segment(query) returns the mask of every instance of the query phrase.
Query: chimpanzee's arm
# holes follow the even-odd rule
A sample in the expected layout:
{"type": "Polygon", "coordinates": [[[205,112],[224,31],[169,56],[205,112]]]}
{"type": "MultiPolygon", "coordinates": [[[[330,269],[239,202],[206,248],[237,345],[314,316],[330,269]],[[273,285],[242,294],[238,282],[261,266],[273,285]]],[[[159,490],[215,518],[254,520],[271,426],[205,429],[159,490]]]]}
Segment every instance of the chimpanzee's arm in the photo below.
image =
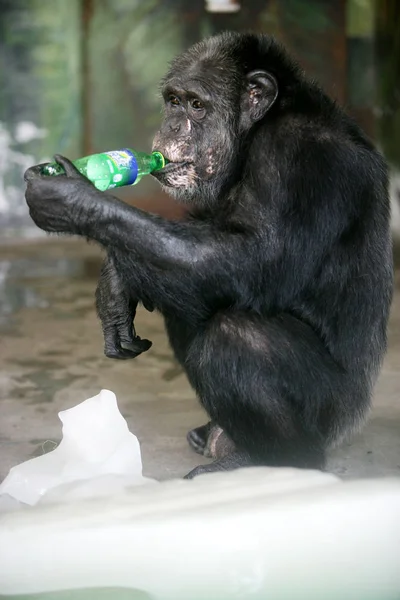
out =
{"type": "Polygon", "coordinates": [[[99,243],[113,255],[119,275],[123,281],[145,305],[149,303],[157,308],[182,309],[187,313],[190,306],[197,313],[204,313],[204,309],[209,303],[221,300],[225,305],[245,303],[251,292],[249,286],[256,284],[258,267],[251,250],[249,236],[218,230],[212,223],[203,221],[173,222],[140,210],[99,191],[86,179],[79,175],[68,160],[57,158],[63,164],[68,176],[48,177],[40,176],[40,166],[29,169],[25,175],[27,183],[26,197],[32,218],[39,227],[50,232],[62,232],[81,235],[99,243]]]}
{"type": "Polygon", "coordinates": [[[252,286],[257,280],[257,264],[253,259],[252,247],[253,241],[244,235],[225,232],[214,228],[212,224],[197,221],[173,222],[129,206],[109,196],[105,202],[99,202],[91,214],[94,218],[87,221],[80,220],[78,233],[101,244],[112,254],[116,269],[126,289],[134,291],[146,307],[149,302],[162,312],[184,313],[185,318],[202,318],[208,315],[208,307],[220,302],[222,306],[247,305],[252,294],[252,286]]]}
{"type": "Polygon", "coordinates": [[[197,270],[202,264],[212,261],[214,267],[219,268],[215,260],[229,263],[232,258],[232,252],[244,251],[245,237],[221,231],[209,223],[196,221],[171,221],[128,205],[109,195],[105,195],[94,204],[89,219],[80,219],[75,232],[101,244],[106,248],[113,248],[120,252],[133,253],[136,258],[162,269],[180,268],[197,270]]]}

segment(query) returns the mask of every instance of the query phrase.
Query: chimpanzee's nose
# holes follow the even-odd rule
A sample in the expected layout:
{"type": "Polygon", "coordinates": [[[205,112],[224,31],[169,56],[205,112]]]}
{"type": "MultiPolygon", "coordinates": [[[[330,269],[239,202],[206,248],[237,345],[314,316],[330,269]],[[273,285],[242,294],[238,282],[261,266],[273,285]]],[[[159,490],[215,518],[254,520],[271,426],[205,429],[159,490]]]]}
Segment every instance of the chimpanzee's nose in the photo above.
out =
{"type": "Polygon", "coordinates": [[[178,124],[175,123],[175,124],[170,123],[169,127],[172,132],[177,133],[180,131],[181,126],[178,122],[178,124]]]}

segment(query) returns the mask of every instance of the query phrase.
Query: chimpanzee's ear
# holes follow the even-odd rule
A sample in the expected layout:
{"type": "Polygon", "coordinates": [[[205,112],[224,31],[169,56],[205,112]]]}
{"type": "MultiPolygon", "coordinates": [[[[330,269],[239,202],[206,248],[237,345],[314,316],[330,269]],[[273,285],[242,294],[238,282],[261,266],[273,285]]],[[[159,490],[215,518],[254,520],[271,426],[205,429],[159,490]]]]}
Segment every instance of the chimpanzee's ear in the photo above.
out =
{"type": "Polygon", "coordinates": [[[256,70],[246,74],[246,80],[245,89],[242,96],[242,104],[241,108],[242,122],[244,126],[249,126],[262,118],[274,103],[278,95],[278,85],[274,76],[267,72],[262,70],[256,70]]]}

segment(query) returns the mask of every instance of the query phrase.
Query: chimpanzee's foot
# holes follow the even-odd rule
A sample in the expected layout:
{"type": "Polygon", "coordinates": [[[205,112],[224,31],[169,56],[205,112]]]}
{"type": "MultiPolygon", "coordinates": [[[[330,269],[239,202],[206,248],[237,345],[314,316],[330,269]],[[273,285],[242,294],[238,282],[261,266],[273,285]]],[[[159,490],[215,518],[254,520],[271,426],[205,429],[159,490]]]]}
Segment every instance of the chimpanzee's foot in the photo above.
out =
{"type": "Polygon", "coordinates": [[[213,423],[209,422],[202,426],[193,429],[189,431],[187,435],[187,439],[189,444],[194,450],[197,454],[204,455],[206,448],[207,442],[212,424],[213,423]]]}
{"type": "Polygon", "coordinates": [[[234,452],[214,462],[206,465],[199,465],[187,474],[183,479],[192,479],[203,474],[221,471],[228,471],[243,467],[248,467],[252,465],[251,461],[247,455],[238,452],[234,452]]]}
{"type": "Polygon", "coordinates": [[[187,437],[188,443],[197,453],[209,458],[220,459],[232,453],[235,449],[235,447],[233,443],[221,427],[214,423],[209,422],[205,425],[194,429],[188,432],[187,437]]]}

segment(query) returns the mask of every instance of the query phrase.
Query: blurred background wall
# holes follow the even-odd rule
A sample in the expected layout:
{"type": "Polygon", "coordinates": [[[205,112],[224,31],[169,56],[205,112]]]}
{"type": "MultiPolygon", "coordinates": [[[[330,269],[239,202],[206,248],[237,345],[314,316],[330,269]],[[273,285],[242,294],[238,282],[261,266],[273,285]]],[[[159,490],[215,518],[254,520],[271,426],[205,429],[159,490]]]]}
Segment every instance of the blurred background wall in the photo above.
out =
{"type": "MultiPolygon", "coordinates": [[[[287,45],[310,75],[317,78],[331,95],[339,100],[382,149],[391,163],[394,224],[397,228],[400,191],[400,96],[400,2],[393,0],[221,0],[220,12],[209,12],[219,0],[38,0],[0,0],[0,235],[37,234],[36,228],[31,227],[24,200],[22,174],[32,164],[50,159],[56,151],[73,159],[94,152],[126,146],[148,151],[160,118],[160,100],[158,96],[158,83],[172,57],[203,37],[225,29],[240,30],[250,29],[273,34],[287,45]],[[229,3],[233,12],[222,12],[229,3]]],[[[137,187],[122,189],[117,195],[136,205],[163,214],[178,214],[180,209],[161,193],[156,183],[146,177],[137,187]]]]}

